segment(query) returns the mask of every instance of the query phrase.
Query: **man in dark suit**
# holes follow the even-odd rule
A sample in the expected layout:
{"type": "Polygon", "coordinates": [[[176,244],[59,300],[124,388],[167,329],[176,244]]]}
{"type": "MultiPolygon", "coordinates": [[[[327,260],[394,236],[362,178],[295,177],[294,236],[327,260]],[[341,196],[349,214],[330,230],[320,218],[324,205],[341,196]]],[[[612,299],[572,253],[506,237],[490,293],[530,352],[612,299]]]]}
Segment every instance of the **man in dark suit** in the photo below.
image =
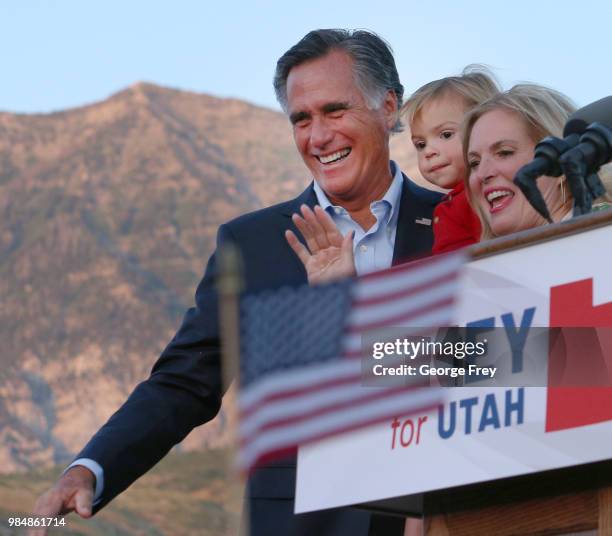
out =
{"type": "MultiPolygon", "coordinates": [[[[296,145],[315,182],[294,200],[239,217],[219,227],[217,249],[231,241],[244,257],[246,289],[253,291],[306,283],[305,269],[287,243],[284,234],[287,229],[296,230],[290,216],[304,206],[320,205],[329,212],[343,234],[354,231],[355,259],[358,274],[429,253],[432,245],[431,217],[439,195],[414,185],[389,158],[389,135],[399,127],[398,112],[403,93],[390,49],[377,35],[365,31],[319,30],[311,32],[279,59],[274,82],[278,99],[291,120],[296,145]]],[[[217,265],[214,253],[196,292],[195,307],[188,310],[181,327],[154,366],[150,377],[137,387],[126,402],[95,435],[52,489],[39,498],[35,511],[38,515],[50,516],[74,510],[88,518],[148,470],[195,427],[212,419],[219,410],[222,394],[216,280],[217,265]]],[[[251,535],[332,535],[403,534],[403,521],[348,508],[298,515],[293,514],[295,460],[262,468],[251,477],[248,486],[251,535]]]]}

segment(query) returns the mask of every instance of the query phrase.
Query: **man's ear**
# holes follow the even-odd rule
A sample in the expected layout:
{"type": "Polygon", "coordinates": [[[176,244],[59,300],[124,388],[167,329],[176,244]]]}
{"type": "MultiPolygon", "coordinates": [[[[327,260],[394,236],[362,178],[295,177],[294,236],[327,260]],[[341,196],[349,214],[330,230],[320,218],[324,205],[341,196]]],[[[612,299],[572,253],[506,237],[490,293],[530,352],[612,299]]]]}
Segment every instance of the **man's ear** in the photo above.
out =
{"type": "Polygon", "coordinates": [[[382,104],[382,109],[385,115],[386,123],[390,131],[394,127],[398,119],[399,115],[397,96],[393,90],[389,89],[386,94],[382,104]]]}

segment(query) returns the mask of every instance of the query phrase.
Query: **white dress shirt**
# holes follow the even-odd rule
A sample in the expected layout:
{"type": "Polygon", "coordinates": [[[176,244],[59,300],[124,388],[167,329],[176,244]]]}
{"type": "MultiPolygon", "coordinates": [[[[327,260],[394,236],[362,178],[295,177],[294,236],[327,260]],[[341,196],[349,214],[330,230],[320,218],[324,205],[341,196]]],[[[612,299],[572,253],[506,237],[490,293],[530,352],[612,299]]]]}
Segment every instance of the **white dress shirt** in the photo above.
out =
{"type": "Polygon", "coordinates": [[[334,222],[343,236],[351,231],[355,232],[353,245],[356,270],[358,275],[391,267],[392,262],[403,180],[401,171],[395,162],[390,161],[390,166],[393,177],[390,187],[381,200],[374,201],[370,205],[371,212],[376,219],[376,223],[366,231],[352,219],[349,213],[342,207],[332,205],[327,196],[315,180],[314,189],[319,205],[330,214],[334,222]]]}

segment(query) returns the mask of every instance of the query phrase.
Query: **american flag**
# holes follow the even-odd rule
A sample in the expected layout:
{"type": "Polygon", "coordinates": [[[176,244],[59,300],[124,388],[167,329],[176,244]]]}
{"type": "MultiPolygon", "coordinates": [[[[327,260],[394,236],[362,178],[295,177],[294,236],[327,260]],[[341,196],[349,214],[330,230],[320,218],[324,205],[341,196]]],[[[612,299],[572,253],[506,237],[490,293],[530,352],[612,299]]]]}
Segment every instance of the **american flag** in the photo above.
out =
{"type": "Polygon", "coordinates": [[[295,452],[297,446],[396,417],[425,410],[442,402],[442,388],[407,385],[364,386],[362,363],[362,338],[390,327],[418,328],[447,326],[452,323],[460,269],[465,259],[463,254],[453,253],[398,266],[351,280],[323,286],[288,288],[244,296],[241,305],[241,360],[239,406],[239,466],[245,471],[263,462],[295,452]]]}

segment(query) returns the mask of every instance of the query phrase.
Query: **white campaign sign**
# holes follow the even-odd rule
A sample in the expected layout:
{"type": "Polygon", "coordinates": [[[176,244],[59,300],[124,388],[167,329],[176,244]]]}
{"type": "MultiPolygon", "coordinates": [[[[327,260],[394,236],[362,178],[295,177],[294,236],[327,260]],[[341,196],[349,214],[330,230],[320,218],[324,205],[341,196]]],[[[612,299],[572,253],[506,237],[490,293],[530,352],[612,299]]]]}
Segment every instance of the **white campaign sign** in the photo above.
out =
{"type": "MultiPolygon", "coordinates": [[[[551,406],[555,403],[546,387],[467,387],[446,388],[447,400],[440,410],[398,419],[300,448],[298,456],[296,513],[379,500],[612,458],[612,410],[597,422],[580,422],[555,428],[551,406]]],[[[502,327],[509,322],[518,329],[528,316],[531,326],[548,327],[550,322],[551,288],[592,279],[592,307],[612,302],[612,249],[612,225],[503,253],[469,263],[464,270],[458,309],[458,324],[464,325],[493,317],[496,326],[502,327]]]]}

